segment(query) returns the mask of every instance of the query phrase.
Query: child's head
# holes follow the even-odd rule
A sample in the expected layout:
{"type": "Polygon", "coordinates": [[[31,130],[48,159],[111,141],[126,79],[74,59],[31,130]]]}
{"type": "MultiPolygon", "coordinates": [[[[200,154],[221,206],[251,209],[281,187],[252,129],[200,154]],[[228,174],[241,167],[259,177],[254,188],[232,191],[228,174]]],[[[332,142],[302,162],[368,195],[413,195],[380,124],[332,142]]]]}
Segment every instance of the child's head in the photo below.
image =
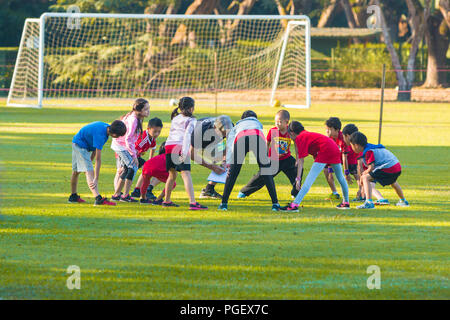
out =
{"type": "Polygon", "coordinates": [[[287,130],[288,128],[289,123],[290,119],[290,115],[288,111],[286,110],[281,110],[277,112],[275,116],[275,124],[278,129],[279,130],[283,132],[287,130]]]}
{"type": "Polygon", "coordinates": [[[154,139],[158,138],[159,134],[160,135],[163,125],[162,120],[156,117],[149,120],[147,130],[148,134],[154,139]]]}
{"type": "Polygon", "coordinates": [[[195,103],[194,99],[190,97],[184,97],[179,100],[179,102],[178,107],[174,109],[171,115],[171,119],[180,114],[181,114],[187,117],[193,117],[193,115],[195,103]]]}
{"type": "Polygon", "coordinates": [[[355,132],[350,135],[350,144],[354,152],[358,153],[363,151],[365,147],[367,144],[367,137],[362,133],[358,131],[355,132]]]}
{"type": "Polygon", "coordinates": [[[233,125],[233,124],[230,117],[226,115],[222,115],[218,117],[217,117],[214,123],[214,127],[219,134],[223,137],[225,138],[227,134],[228,131],[232,129],[233,125]]]}
{"type": "Polygon", "coordinates": [[[108,129],[108,134],[113,138],[117,138],[125,135],[126,133],[126,126],[124,122],[120,120],[116,120],[114,121],[113,121],[108,129]]]}
{"type": "Polygon", "coordinates": [[[136,99],[133,105],[133,110],[136,114],[138,118],[142,119],[148,116],[150,112],[150,108],[149,103],[146,99],[141,98],[137,98],[139,99],[136,99]]]}
{"type": "Polygon", "coordinates": [[[335,117],[331,117],[325,122],[326,128],[326,132],[328,137],[332,137],[337,138],[339,134],[339,132],[341,128],[341,122],[339,118],[335,117]]]}
{"type": "Polygon", "coordinates": [[[165,153],[165,142],[166,144],[165,140],[161,145],[159,149],[159,155],[160,155],[165,153]]]}
{"type": "Polygon", "coordinates": [[[243,119],[251,117],[257,118],[257,116],[255,112],[251,110],[248,110],[244,112],[243,113],[241,117],[241,119],[243,119]]]}
{"type": "Polygon", "coordinates": [[[303,131],[304,131],[304,127],[303,126],[300,122],[296,121],[292,121],[289,125],[288,127],[288,131],[290,136],[292,140],[295,140],[298,135],[303,131]]]}
{"type": "Polygon", "coordinates": [[[358,131],[358,127],[356,125],[352,124],[347,124],[343,129],[342,131],[345,144],[348,145],[350,145],[350,137],[353,133],[358,131]]]}

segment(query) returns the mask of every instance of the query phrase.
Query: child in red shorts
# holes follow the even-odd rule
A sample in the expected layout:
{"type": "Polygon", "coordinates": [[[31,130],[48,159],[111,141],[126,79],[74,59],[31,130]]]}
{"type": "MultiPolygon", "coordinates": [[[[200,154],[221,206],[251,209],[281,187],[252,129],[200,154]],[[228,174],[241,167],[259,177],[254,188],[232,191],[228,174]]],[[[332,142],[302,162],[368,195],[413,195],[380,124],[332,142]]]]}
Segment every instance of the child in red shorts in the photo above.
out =
{"type": "MultiPolygon", "coordinates": [[[[140,203],[143,204],[147,204],[162,205],[164,198],[165,193],[164,190],[156,200],[147,198],[147,193],[146,191],[150,183],[150,179],[153,177],[157,178],[159,181],[166,182],[169,174],[166,168],[166,164],[165,143],[163,143],[159,150],[159,155],[152,158],[146,161],[143,167],[142,172],[142,183],[140,191],[141,196],[140,203]]],[[[172,190],[175,188],[176,184],[174,181],[172,190]]]]}

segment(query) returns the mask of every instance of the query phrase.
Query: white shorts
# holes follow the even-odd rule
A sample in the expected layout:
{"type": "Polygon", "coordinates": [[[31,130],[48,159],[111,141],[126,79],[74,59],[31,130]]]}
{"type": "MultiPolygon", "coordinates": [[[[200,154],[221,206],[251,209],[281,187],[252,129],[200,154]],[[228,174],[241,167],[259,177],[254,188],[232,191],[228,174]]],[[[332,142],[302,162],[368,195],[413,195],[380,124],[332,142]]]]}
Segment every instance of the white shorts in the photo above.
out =
{"type": "Polygon", "coordinates": [[[91,160],[91,153],[86,149],[80,147],[76,144],[72,142],[72,170],[75,172],[81,172],[94,171],[93,164],[91,160]]]}

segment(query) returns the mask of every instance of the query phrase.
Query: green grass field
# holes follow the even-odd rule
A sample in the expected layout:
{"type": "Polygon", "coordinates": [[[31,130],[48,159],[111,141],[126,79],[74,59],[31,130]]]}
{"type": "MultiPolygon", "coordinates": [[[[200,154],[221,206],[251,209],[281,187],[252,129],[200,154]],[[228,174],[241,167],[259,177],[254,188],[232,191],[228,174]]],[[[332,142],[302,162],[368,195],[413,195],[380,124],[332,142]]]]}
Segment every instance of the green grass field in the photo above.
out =
{"type": "MultiPolygon", "coordinates": [[[[245,200],[236,200],[238,191],[256,171],[256,165],[244,166],[231,197],[228,213],[216,211],[218,201],[203,201],[211,209],[204,212],[189,212],[180,176],[173,198],[182,207],[174,209],[120,203],[117,207],[96,207],[84,179],[81,175],[79,192],[89,203],[84,205],[69,205],[72,136],[85,124],[98,120],[110,122],[129,110],[128,106],[119,107],[22,109],[4,107],[6,102],[0,101],[1,216],[0,221],[0,299],[450,299],[450,223],[449,150],[450,108],[449,104],[401,103],[386,103],[382,142],[400,158],[403,169],[399,182],[411,204],[410,208],[395,207],[396,195],[390,187],[380,190],[395,205],[368,211],[355,209],[343,211],[334,209],[336,203],[323,200],[329,192],[324,177],[320,176],[303,202],[304,207],[300,213],[275,213],[270,210],[270,201],[265,188],[245,200]],[[81,267],[81,290],[70,290],[66,288],[67,269],[71,264],[81,267]],[[369,265],[378,265],[381,270],[381,290],[369,290],[366,285],[369,265]]],[[[339,116],[344,124],[355,123],[375,144],[378,132],[378,103],[315,103],[310,110],[291,110],[291,118],[302,122],[308,130],[324,133],[324,120],[330,116],[339,116]]],[[[115,161],[109,142],[105,145],[99,190],[109,197],[113,191],[115,161]]],[[[162,118],[165,126],[158,144],[164,140],[169,130],[169,106],[152,106],[150,115],[162,118]]],[[[275,180],[281,205],[290,201],[288,181],[281,173],[275,180]]],[[[195,164],[192,171],[197,196],[206,182],[207,170],[195,164]]],[[[267,130],[272,126],[275,108],[254,109],[267,130]]],[[[236,121],[245,107],[221,107],[218,112],[228,114],[236,121]]],[[[203,103],[196,108],[197,117],[210,115],[213,109],[203,103]]],[[[356,186],[351,185],[351,197],[355,196],[356,186]]],[[[307,171],[312,162],[311,157],[306,163],[307,171]]]]}

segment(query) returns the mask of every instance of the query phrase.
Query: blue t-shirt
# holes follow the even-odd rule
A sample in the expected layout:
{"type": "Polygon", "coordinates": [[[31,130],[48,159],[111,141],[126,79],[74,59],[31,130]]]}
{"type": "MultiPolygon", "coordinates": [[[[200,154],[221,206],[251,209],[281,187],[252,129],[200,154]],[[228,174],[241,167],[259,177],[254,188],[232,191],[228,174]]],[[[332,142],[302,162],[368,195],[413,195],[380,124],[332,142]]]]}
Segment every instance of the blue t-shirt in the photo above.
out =
{"type": "Polygon", "coordinates": [[[76,144],[80,147],[88,150],[89,151],[93,151],[97,149],[101,150],[108,139],[107,129],[110,125],[103,122],[98,121],[89,124],[83,127],[73,138],[72,142],[76,144]]]}

